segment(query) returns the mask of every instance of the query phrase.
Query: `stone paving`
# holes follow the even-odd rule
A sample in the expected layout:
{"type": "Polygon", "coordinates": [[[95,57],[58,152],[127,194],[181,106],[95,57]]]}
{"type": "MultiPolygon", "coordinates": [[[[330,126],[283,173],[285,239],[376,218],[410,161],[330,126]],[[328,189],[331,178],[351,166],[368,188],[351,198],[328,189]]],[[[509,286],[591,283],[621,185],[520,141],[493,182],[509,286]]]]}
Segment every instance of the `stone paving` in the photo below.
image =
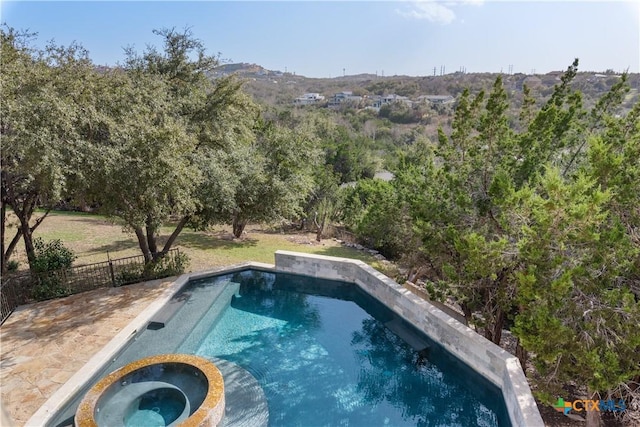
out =
{"type": "Polygon", "coordinates": [[[122,328],[128,324],[172,283],[171,278],[116,288],[104,288],[55,300],[46,301],[19,307],[0,328],[0,394],[2,405],[16,425],[22,426],[40,407],[52,395],[98,351],[108,343],[122,328]]]}

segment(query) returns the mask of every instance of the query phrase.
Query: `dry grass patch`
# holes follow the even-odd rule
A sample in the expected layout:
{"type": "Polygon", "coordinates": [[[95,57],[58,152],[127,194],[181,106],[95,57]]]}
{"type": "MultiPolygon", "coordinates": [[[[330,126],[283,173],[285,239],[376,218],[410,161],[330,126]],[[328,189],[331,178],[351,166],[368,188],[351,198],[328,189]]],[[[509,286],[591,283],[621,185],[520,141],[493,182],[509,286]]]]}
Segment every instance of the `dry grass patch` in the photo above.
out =
{"type": "MultiPolygon", "coordinates": [[[[327,239],[319,243],[315,241],[315,233],[281,233],[265,230],[257,225],[250,225],[240,240],[233,237],[230,227],[220,226],[202,232],[184,229],[174,245],[190,257],[190,271],[198,271],[210,268],[250,261],[273,263],[275,250],[286,250],[359,259],[371,265],[375,268],[383,270],[384,266],[371,256],[361,251],[344,247],[332,239],[327,239]]],[[[109,257],[113,259],[141,254],[134,233],[125,231],[123,226],[99,215],[71,212],[51,212],[33,235],[48,240],[59,239],[78,256],[75,265],[106,261],[109,257]]],[[[26,255],[20,242],[12,259],[20,261],[22,268],[26,268],[26,255]]],[[[162,230],[162,237],[167,238],[172,229],[165,226],[162,230]]],[[[13,236],[14,228],[7,231],[8,238],[13,236]]],[[[160,243],[165,243],[161,237],[160,243]]]]}

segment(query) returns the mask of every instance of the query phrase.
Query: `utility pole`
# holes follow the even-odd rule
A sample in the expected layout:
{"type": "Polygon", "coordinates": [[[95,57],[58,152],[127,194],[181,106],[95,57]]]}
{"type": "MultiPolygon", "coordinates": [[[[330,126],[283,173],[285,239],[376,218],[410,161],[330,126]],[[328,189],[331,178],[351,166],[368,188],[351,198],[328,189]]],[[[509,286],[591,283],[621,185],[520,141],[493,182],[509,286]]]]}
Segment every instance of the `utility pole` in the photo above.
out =
{"type": "Polygon", "coordinates": [[[434,65],[433,72],[433,76],[436,76],[436,68],[434,65]]]}
{"type": "Polygon", "coordinates": [[[347,76],[346,75],[346,70],[347,69],[343,68],[343,77],[347,76]]]}

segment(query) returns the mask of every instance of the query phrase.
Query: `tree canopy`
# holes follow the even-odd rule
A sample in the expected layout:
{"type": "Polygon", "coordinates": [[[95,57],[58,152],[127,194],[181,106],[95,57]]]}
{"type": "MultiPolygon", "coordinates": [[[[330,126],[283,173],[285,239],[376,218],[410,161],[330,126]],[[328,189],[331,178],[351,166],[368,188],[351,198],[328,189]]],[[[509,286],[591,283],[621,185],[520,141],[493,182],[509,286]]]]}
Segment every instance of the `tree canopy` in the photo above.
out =
{"type": "Polygon", "coordinates": [[[85,50],[75,44],[65,47],[49,43],[45,49],[35,49],[30,44],[35,35],[16,31],[10,28],[3,28],[0,32],[2,55],[0,66],[0,84],[3,101],[0,106],[0,128],[2,143],[0,148],[2,165],[1,177],[2,187],[2,273],[6,271],[6,264],[21,237],[24,242],[29,263],[32,268],[35,256],[32,234],[47,214],[32,222],[36,207],[51,207],[71,192],[70,183],[77,178],[78,171],[73,167],[80,149],[85,124],[94,106],[93,99],[88,93],[94,79],[93,68],[85,50]],[[5,232],[7,228],[7,206],[11,209],[18,221],[16,234],[5,248],[5,232]],[[84,81],[83,85],[77,85],[77,81],[84,81]]]}
{"type": "Polygon", "coordinates": [[[536,110],[530,98],[525,97],[516,127],[507,115],[509,100],[500,76],[488,94],[481,90],[473,97],[467,89],[460,95],[450,136],[440,129],[438,143],[418,145],[403,153],[394,179],[373,204],[366,199],[366,186],[360,186],[347,212],[355,230],[363,240],[384,251],[393,239],[401,236],[400,255],[418,265],[433,297],[451,296],[460,304],[468,322],[496,343],[500,343],[503,329],[509,328],[519,341],[518,354],[525,367],[528,354],[538,373],[532,378],[539,397],[550,402],[562,395],[562,385],[576,383],[588,399],[621,391],[621,385],[640,375],[640,303],[640,249],[638,213],[640,186],[638,151],[640,103],[624,116],[618,108],[628,89],[625,75],[589,110],[583,106],[581,93],[571,86],[578,67],[577,59],[567,70],[546,103],[536,110]],[[416,240],[404,230],[412,228],[416,240]]]}

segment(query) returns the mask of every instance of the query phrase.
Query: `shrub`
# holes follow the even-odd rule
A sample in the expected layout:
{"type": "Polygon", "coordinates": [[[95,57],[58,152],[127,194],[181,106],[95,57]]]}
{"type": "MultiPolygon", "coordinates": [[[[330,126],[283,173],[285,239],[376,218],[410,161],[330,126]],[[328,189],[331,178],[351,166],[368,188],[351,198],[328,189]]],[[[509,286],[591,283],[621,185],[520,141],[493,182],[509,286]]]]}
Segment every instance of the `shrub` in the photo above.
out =
{"type": "Polygon", "coordinates": [[[65,247],[59,239],[44,243],[46,242],[41,238],[36,238],[33,243],[34,243],[35,254],[34,267],[37,273],[47,272],[71,267],[73,262],[77,257],[71,250],[65,247]]]}
{"type": "Polygon", "coordinates": [[[118,269],[119,270],[116,276],[115,275],[116,286],[119,286],[127,284],[135,283],[143,279],[144,275],[144,266],[140,265],[132,264],[134,265],[127,265],[118,269]]]}
{"type": "Polygon", "coordinates": [[[68,269],[72,266],[73,261],[77,258],[73,251],[65,247],[59,239],[47,242],[40,238],[34,239],[35,258],[32,267],[37,279],[33,291],[33,296],[38,300],[42,300],[67,295],[68,292],[64,285],[68,269]]]}
{"type": "Polygon", "coordinates": [[[185,254],[177,251],[174,253],[169,253],[164,256],[153,261],[145,266],[145,276],[149,278],[159,278],[179,275],[184,273],[189,264],[189,257],[185,254]]]}

